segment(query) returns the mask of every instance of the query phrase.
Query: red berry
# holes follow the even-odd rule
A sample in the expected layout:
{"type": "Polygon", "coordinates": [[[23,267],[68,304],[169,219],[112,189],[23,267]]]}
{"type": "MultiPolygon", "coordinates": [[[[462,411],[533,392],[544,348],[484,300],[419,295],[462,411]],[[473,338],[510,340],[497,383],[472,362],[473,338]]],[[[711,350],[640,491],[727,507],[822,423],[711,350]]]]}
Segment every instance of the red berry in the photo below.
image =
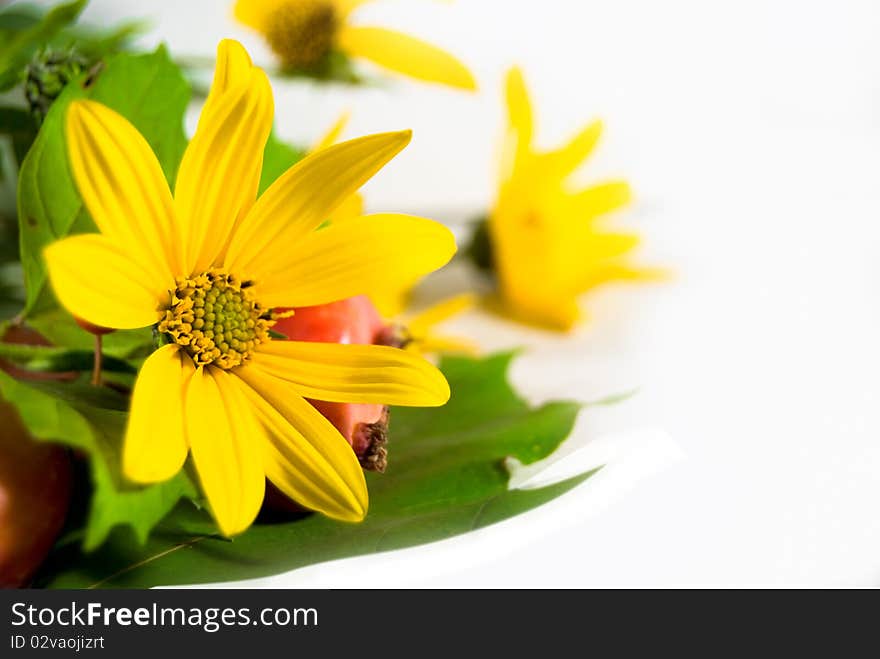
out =
{"type": "Polygon", "coordinates": [[[290,340],[350,344],[374,344],[378,335],[385,329],[385,324],[376,308],[366,296],[358,296],[323,305],[297,308],[293,316],[279,320],[272,329],[284,335],[290,340]]]}
{"type": "MultiPolygon", "coordinates": [[[[293,341],[301,341],[368,345],[381,342],[387,328],[377,310],[366,296],[359,296],[324,305],[296,308],[293,316],[278,320],[272,329],[293,341]]],[[[342,403],[308,400],[312,405],[333,424],[352,446],[362,466],[367,470],[384,471],[386,454],[385,447],[388,424],[388,407],[383,405],[342,403]]],[[[304,512],[301,508],[268,482],[265,504],[269,510],[292,512],[304,512]]]]}
{"type": "MultiPolygon", "coordinates": [[[[358,296],[325,305],[297,308],[293,316],[278,320],[272,329],[284,335],[288,340],[314,342],[369,345],[380,342],[387,328],[377,310],[366,296],[358,296]]],[[[388,424],[388,407],[383,405],[343,403],[309,400],[311,404],[334,425],[352,446],[365,470],[384,471],[386,454],[385,447],[388,424]]],[[[269,508],[293,511],[301,510],[270,484],[267,492],[266,503],[269,508]]]]}

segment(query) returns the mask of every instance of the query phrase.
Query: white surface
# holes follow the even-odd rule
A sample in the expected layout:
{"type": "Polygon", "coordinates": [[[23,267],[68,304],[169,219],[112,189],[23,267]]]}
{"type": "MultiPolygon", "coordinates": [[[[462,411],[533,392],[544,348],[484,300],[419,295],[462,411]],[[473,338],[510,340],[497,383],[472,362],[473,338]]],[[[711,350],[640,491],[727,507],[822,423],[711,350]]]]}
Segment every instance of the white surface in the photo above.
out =
{"type": "MultiPolygon", "coordinates": [[[[403,82],[384,90],[315,89],[276,84],[279,127],[289,138],[312,139],[347,106],[356,111],[349,135],[410,126],[417,132],[411,147],[366,188],[369,204],[377,209],[469,213],[485,207],[491,199],[492,155],[501,117],[500,82],[505,66],[516,60],[524,66],[539,109],[542,141],[553,144],[596,115],[606,119],[607,136],[587,175],[628,175],[641,198],[630,220],[646,234],[645,260],[672,266],[679,278],[663,287],[606,290],[588,302],[594,321],[571,339],[532,333],[479,316],[459,323],[476,329],[486,349],[525,343],[532,347],[515,368],[516,383],[536,399],[562,395],[589,399],[638,386],[640,395],[619,407],[586,414],[575,441],[624,432],[615,469],[624,474],[615,486],[610,472],[541,510],[469,537],[387,555],[319,566],[261,583],[268,585],[513,586],[789,585],[880,585],[880,333],[880,184],[880,6],[876,2],[608,0],[604,2],[464,0],[450,6],[397,0],[366,7],[363,15],[408,29],[454,49],[473,66],[483,86],[479,97],[403,82]],[[641,473],[638,460],[663,446],[641,473]]],[[[209,54],[220,37],[239,36],[261,61],[269,61],[256,39],[230,22],[226,2],[93,0],[90,16],[156,16],[156,30],[177,52],[209,54]]]]}

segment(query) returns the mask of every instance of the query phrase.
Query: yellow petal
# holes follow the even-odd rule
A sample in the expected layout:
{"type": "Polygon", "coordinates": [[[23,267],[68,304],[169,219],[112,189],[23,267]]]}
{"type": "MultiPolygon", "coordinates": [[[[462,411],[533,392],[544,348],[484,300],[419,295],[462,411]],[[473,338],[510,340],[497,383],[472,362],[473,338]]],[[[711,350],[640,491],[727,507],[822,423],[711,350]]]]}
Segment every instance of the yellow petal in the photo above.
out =
{"type": "Polygon", "coordinates": [[[258,421],[253,404],[246,399],[234,380],[235,376],[223,370],[207,367],[198,369],[191,379],[187,393],[185,416],[187,430],[194,466],[218,527],[225,536],[233,536],[247,529],[256,517],[264,497],[265,481],[262,447],[267,435],[258,421]]]}
{"type": "Polygon", "coordinates": [[[364,518],[368,505],[368,494],[363,472],[351,447],[331,423],[294,391],[288,383],[265,373],[251,364],[235,371],[267,434],[267,439],[263,444],[266,476],[283,492],[298,503],[335,519],[357,522],[364,518]]]}
{"type": "Polygon", "coordinates": [[[419,80],[438,83],[471,91],[476,90],[477,86],[474,77],[465,65],[451,54],[437,47],[405,34],[377,27],[345,26],[340,31],[338,38],[340,49],[351,56],[366,58],[382,67],[419,80]]]}
{"type": "Polygon", "coordinates": [[[473,308],[476,303],[476,296],[471,293],[464,293],[444,300],[430,307],[407,321],[406,325],[413,334],[424,335],[433,327],[455,316],[473,308]]]}
{"type": "Polygon", "coordinates": [[[363,196],[359,193],[354,193],[346,198],[327,218],[327,223],[336,224],[354,219],[364,214],[364,203],[363,196]]]}
{"type": "Polygon", "coordinates": [[[237,0],[234,6],[234,17],[243,24],[263,33],[267,30],[272,14],[278,7],[278,0],[237,0]]]}
{"type": "Polygon", "coordinates": [[[226,257],[226,267],[233,272],[247,273],[249,278],[258,278],[275,267],[274,262],[286,263],[291,247],[325,221],[338,206],[368,180],[408,144],[411,138],[411,130],[367,136],[338,144],[308,155],[275,181],[260,197],[237,230],[226,257]]]}
{"type": "Polygon", "coordinates": [[[369,296],[370,299],[383,318],[393,318],[403,313],[407,308],[413,289],[423,277],[419,277],[413,281],[395,285],[379,290],[372,291],[369,296]]]}
{"type": "Polygon", "coordinates": [[[521,69],[513,66],[508,73],[506,83],[506,96],[509,120],[510,126],[515,135],[517,150],[522,151],[528,150],[532,142],[534,121],[532,108],[528,92],[521,69]]]}
{"type": "Polygon", "coordinates": [[[427,361],[400,349],[383,346],[287,341],[272,341],[262,345],[252,358],[251,365],[291,384],[294,391],[307,398],[335,402],[364,403],[411,406],[439,406],[446,403],[450,394],[448,383],[442,373],[427,361]]]}
{"type": "Polygon", "coordinates": [[[614,181],[592,186],[570,196],[564,203],[566,207],[565,212],[581,220],[589,220],[596,217],[616,210],[628,204],[632,199],[632,192],[628,183],[624,181],[614,181]]]}
{"type": "MultiPolygon", "coordinates": [[[[359,7],[374,1],[372,0],[331,0],[336,8],[338,14],[342,17],[346,17],[359,7]]],[[[451,4],[455,0],[435,0],[438,2],[445,4],[451,4]]]]}
{"type": "Polygon", "coordinates": [[[601,121],[595,121],[588,125],[569,142],[561,148],[542,155],[539,160],[539,168],[543,171],[543,175],[558,182],[565,178],[581,165],[594,150],[603,131],[603,125],[601,121]]]}
{"type": "Polygon", "coordinates": [[[475,356],[479,354],[479,347],[475,342],[459,337],[445,336],[433,334],[429,334],[415,341],[411,344],[415,350],[421,354],[458,354],[471,356],[475,356]]]}
{"type": "Polygon", "coordinates": [[[205,120],[205,116],[215,110],[219,99],[229,90],[248,83],[251,78],[253,65],[250,56],[240,43],[231,39],[223,39],[218,45],[214,75],[210,90],[200,117],[200,123],[205,120]]]}
{"type": "Polygon", "coordinates": [[[671,275],[668,270],[661,268],[639,267],[629,265],[622,263],[606,263],[597,266],[582,275],[579,285],[585,291],[609,282],[647,282],[668,279],[671,275]]]}
{"type": "Polygon", "coordinates": [[[171,193],[158,161],[144,138],[125,118],[100,103],[86,100],[76,100],[71,103],[66,114],[66,135],[71,169],[79,191],[88,210],[102,234],[126,249],[130,257],[158,277],[168,277],[179,272],[181,261],[171,193]]]}
{"type": "Polygon", "coordinates": [[[635,249],[641,242],[640,236],[633,233],[596,233],[583,240],[582,247],[582,256],[585,261],[593,260],[602,261],[621,256],[635,249]]]}
{"type": "Polygon", "coordinates": [[[361,6],[373,0],[331,0],[336,8],[338,14],[341,18],[345,18],[352,12],[361,6]]]}
{"type": "Polygon", "coordinates": [[[153,325],[159,318],[159,309],[173,283],[170,277],[160,279],[143,270],[138,262],[104,236],[96,234],[82,234],[51,243],[44,252],[50,279],[56,296],[62,305],[74,315],[95,325],[117,329],[131,329],[153,325]]]}
{"type": "Polygon", "coordinates": [[[220,261],[237,222],[250,210],[256,198],[265,144],[272,127],[273,107],[271,88],[265,72],[253,67],[245,83],[236,85],[215,98],[203,117],[182,159],[175,190],[175,206],[186,240],[186,270],[188,274],[203,271],[220,261]]]}
{"type": "Polygon", "coordinates": [[[502,307],[500,311],[516,321],[558,331],[569,331],[583,318],[575,296],[571,295],[557,295],[551,296],[540,292],[536,295],[529,291],[520,290],[502,289],[502,307]]]}
{"type": "Polygon", "coordinates": [[[570,241],[569,248],[560,258],[560,267],[567,269],[571,282],[570,291],[577,293],[587,290],[600,283],[608,280],[606,276],[598,274],[617,264],[622,264],[622,258],[637,247],[640,242],[640,236],[630,233],[599,233],[583,229],[579,234],[572,234],[570,241]]]}
{"type": "Polygon", "coordinates": [[[335,145],[350,120],[350,112],[347,111],[342,114],[326,133],[309,151],[312,152],[335,145]]]}
{"type": "Polygon", "coordinates": [[[434,221],[410,216],[387,214],[376,214],[355,219],[314,232],[295,244],[288,245],[285,259],[275,271],[257,283],[259,300],[269,308],[280,306],[291,307],[312,306],[385,289],[402,281],[409,281],[444,266],[456,251],[454,237],[447,227],[434,221]]]}
{"type": "Polygon", "coordinates": [[[151,354],[140,370],[135,384],[123,449],[123,473],[130,480],[140,483],[154,483],[169,479],[181,469],[187,456],[188,446],[185,435],[183,409],[185,390],[194,370],[191,359],[183,357],[178,345],[166,345],[151,354]]]}

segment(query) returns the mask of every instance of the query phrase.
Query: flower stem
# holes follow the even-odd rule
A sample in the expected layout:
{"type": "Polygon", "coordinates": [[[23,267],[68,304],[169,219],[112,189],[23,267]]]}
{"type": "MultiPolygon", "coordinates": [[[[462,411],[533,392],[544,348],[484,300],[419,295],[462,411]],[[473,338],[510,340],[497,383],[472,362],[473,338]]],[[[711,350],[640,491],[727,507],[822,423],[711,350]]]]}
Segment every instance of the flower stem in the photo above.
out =
{"type": "Polygon", "coordinates": [[[102,382],[102,366],[103,362],[102,347],[102,341],[103,339],[101,334],[95,334],[94,365],[92,375],[91,384],[94,386],[101,386],[102,382]]]}

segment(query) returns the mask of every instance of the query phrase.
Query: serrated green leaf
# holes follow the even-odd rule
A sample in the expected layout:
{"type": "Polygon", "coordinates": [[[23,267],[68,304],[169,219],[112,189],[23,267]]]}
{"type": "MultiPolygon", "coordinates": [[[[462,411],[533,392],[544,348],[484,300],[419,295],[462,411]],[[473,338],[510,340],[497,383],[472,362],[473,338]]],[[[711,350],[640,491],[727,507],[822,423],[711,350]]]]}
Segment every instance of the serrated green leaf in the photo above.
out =
{"type": "Polygon", "coordinates": [[[122,436],[125,428],[127,403],[125,398],[110,389],[93,387],[78,383],[62,383],[45,381],[23,383],[0,371],[0,396],[17,409],[26,427],[36,439],[64,444],[88,455],[94,491],[91,500],[82,548],[89,552],[99,546],[115,527],[126,526],[134,533],[127,535],[134,544],[145,542],[150,531],[182,497],[194,497],[197,490],[184,472],[167,482],[147,487],[137,487],[126,483],[120,474],[122,436]]]}
{"type": "Polygon", "coordinates": [[[116,533],[98,553],[87,556],[70,547],[58,548],[37,582],[50,587],[134,587],[223,581],[264,576],[330,560],[417,545],[458,535],[517,515],[565,493],[591,476],[593,471],[540,489],[509,490],[504,460],[511,455],[524,464],[548,457],[569,434],[582,405],[560,401],[533,409],[514,392],[505,378],[512,355],[504,354],[480,360],[462,358],[446,359],[443,364],[454,395],[445,409],[393,409],[389,469],[384,475],[368,474],[371,499],[369,515],[360,525],[335,522],[319,515],[302,515],[295,519],[265,519],[231,542],[217,537],[208,516],[185,503],[157,527],[145,547],[137,547],[130,539],[116,533]]]}
{"type": "Polygon", "coordinates": [[[187,141],[183,129],[183,117],[189,98],[189,87],[179,69],[171,60],[163,46],[154,53],[143,55],[121,54],[108,58],[102,70],[92,80],[85,76],[69,84],[52,106],[29,153],[25,159],[19,176],[18,203],[21,255],[27,289],[25,315],[32,316],[51,310],[57,306],[49,289],[42,250],[53,241],[71,234],[96,231],[94,224],[83,207],[69,169],[63,129],[63,117],[69,103],[76,98],[89,98],[103,103],[125,116],[143,135],[154,150],[168,180],[172,184],[187,141]]]}

